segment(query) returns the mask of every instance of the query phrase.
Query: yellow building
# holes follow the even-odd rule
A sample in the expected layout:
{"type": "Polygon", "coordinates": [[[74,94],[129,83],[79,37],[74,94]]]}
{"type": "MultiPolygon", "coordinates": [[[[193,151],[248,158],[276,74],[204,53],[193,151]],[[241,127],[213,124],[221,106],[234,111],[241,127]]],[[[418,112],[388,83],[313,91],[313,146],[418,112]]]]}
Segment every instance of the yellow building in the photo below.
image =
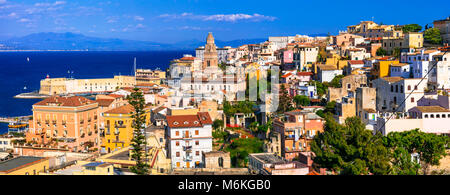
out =
{"type": "Polygon", "coordinates": [[[381,42],[382,44],[382,48],[386,50],[391,55],[395,48],[403,49],[404,48],[422,48],[424,39],[423,38],[423,33],[421,32],[408,32],[410,33],[406,33],[403,37],[393,37],[395,38],[388,37],[384,37],[381,42]]]}
{"type": "Polygon", "coordinates": [[[15,158],[8,160],[0,162],[0,175],[39,175],[40,172],[45,172],[49,167],[49,159],[44,157],[22,156],[20,156],[15,158]]]}
{"type": "Polygon", "coordinates": [[[378,60],[377,62],[373,63],[373,67],[372,71],[371,76],[372,79],[381,78],[388,76],[389,74],[390,65],[393,64],[399,64],[399,61],[397,60],[378,60]]]}
{"type": "Polygon", "coordinates": [[[180,115],[196,115],[199,111],[199,109],[197,108],[189,107],[185,107],[183,108],[168,108],[167,111],[167,115],[173,116],[180,115]]]}
{"type": "Polygon", "coordinates": [[[40,87],[39,94],[52,95],[66,94],[81,93],[106,92],[114,91],[119,88],[130,87],[134,87],[136,83],[135,76],[114,76],[114,78],[94,79],[82,79],[60,78],[47,78],[40,81],[40,87]]]}
{"type": "MultiPolygon", "coordinates": [[[[109,153],[112,151],[130,146],[133,135],[134,130],[132,126],[133,119],[131,114],[134,112],[134,108],[129,104],[107,111],[103,115],[105,123],[105,130],[101,134],[101,153],[109,153]]],[[[147,127],[150,123],[150,109],[146,108],[145,121],[147,127]]]]}
{"type": "Polygon", "coordinates": [[[166,72],[164,71],[159,70],[141,69],[137,69],[135,74],[136,76],[136,80],[137,84],[161,84],[161,80],[166,78],[166,72]]]}

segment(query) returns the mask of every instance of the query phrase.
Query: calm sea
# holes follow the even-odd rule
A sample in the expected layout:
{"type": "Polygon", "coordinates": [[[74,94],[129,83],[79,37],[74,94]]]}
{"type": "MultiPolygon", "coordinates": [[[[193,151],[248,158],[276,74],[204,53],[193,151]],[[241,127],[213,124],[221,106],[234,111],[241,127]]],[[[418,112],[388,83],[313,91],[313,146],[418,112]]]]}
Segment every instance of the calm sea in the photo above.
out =
{"type": "MultiPolygon", "coordinates": [[[[45,78],[48,74],[51,78],[62,77],[71,77],[79,79],[90,78],[111,78],[115,75],[132,75],[134,59],[136,56],[137,68],[147,68],[152,69],[159,68],[164,71],[168,67],[171,60],[182,57],[184,53],[194,55],[194,50],[191,51],[160,51],[138,52],[0,52],[0,116],[15,116],[32,115],[31,109],[33,104],[41,100],[38,99],[17,99],[12,97],[18,94],[32,91],[39,90],[40,80],[45,78]]],[[[0,133],[7,131],[7,124],[0,123],[0,133]]]]}

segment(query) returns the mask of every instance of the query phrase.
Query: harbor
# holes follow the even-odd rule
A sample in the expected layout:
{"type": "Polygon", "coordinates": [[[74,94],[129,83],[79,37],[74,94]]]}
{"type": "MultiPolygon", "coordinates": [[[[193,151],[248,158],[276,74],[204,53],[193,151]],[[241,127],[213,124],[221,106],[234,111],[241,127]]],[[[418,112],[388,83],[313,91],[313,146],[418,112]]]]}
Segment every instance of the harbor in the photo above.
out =
{"type": "Polygon", "coordinates": [[[18,133],[23,133],[27,131],[28,129],[28,122],[32,117],[32,115],[30,115],[28,116],[7,117],[0,117],[0,123],[6,124],[8,124],[7,127],[7,133],[9,134],[13,132],[18,133]]]}

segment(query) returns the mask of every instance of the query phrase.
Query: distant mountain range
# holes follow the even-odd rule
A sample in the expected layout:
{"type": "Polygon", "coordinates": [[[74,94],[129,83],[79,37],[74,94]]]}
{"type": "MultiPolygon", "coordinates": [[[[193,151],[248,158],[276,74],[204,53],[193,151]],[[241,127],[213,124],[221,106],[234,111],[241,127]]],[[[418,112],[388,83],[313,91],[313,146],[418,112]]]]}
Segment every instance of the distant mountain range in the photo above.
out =
{"type": "MultiPolygon", "coordinates": [[[[158,42],[129,40],[112,38],[105,38],[91,37],[80,34],[70,33],[59,33],[46,32],[42,33],[36,33],[21,37],[8,39],[6,40],[0,41],[0,50],[78,50],[101,51],[143,51],[166,50],[192,50],[200,46],[205,45],[206,41],[195,40],[191,40],[179,42],[173,44],[157,43],[158,42]]],[[[236,47],[246,44],[254,44],[266,41],[267,39],[260,38],[262,39],[244,39],[228,41],[215,40],[216,45],[219,47],[229,46],[236,47]]],[[[321,34],[311,35],[314,36],[324,36],[321,34]]]]}

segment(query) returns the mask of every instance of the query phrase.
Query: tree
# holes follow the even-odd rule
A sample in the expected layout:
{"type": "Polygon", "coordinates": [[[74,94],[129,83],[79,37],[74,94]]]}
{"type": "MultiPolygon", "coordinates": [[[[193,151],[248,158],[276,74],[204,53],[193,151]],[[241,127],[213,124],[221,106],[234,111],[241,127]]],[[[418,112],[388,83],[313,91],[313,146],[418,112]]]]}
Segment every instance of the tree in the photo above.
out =
{"type": "Polygon", "coordinates": [[[249,129],[253,132],[257,132],[258,128],[259,125],[257,121],[255,121],[249,124],[249,129]]]}
{"type": "Polygon", "coordinates": [[[381,47],[377,49],[376,54],[378,56],[383,56],[387,55],[387,51],[381,47]]]}
{"type": "Polygon", "coordinates": [[[394,170],[394,174],[418,174],[420,167],[423,174],[427,174],[428,170],[431,165],[439,165],[439,161],[446,155],[445,147],[450,142],[448,137],[420,131],[418,128],[410,131],[394,132],[389,133],[384,139],[385,146],[390,148],[393,154],[392,162],[394,170]],[[413,162],[410,155],[416,152],[419,156],[420,164],[413,162]]]}
{"type": "Polygon", "coordinates": [[[231,162],[232,160],[232,165],[235,167],[245,167],[248,161],[248,155],[251,153],[259,153],[263,152],[263,146],[264,142],[261,140],[257,138],[242,138],[238,139],[234,139],[230,146],[225,149],[230,152],[231,162]]]}
{"type": "Polygon", "coordinates": [[[310,104],[310,100],[307,96],[303,95],[297,95],[293,98],[293,102],[294,101],[297,108],[301,106],[308,106],[310,104]]]}
{"type": "Polygon", "coordinates": [[[408,25],[404,25],[402,28],[403,33],[414,32],[418,32],[422,30],[422,26],[421,26],[417,24],[406,24],[408,25]]]}
{"type": "Polygon", "coordinates": [[[224,124],[223,120],[217,119],[215,121],[214,119],[213,125],[214,126],[212,126],[214,130],[222,130],[224,126],[224,124]]]}
{"type": "Polygon", "coordinates": [[[284,85],[282,84],[281,83],[280,92],[281,94],[279,98],[279,104],[277,112],[280,113],[282,113],[290,111],[293,109],[292,103],[287,91],[284,85]]]}
{"type": "Polygon", "coordinates": [[[317,95],[320,97],[321,97],[325,94],[327,93],[328,87],[326,84],[318,81],[312,81],[308,84],[312,86],[316,86],[317,95]]]}
{"type": "Polygon", "coordinates": [[[353,117],[347,118],[344,125],[337,124],[331,116],[326,116],[325,131],[316,135],[311,144],[311,149],[315,154],[313,160],[319,167],[329,169],[340,174],[358,175],[371,173],[374,174],[387,174],[390,168],[389,163],[388,150],[383,144],[382,135],[379,133],[373,136],[372,131],[365,129],[365,126],[358,117],[353,117]]]}
{"type": "Polygon", "coordinates": [[[424,31],[424,41],[433,44],[440,44],[442,43],[442,39],[440,35],[440,30],[437,28],[429,28],[424,31]]]}
{"type": "Polygon", "coordinates": [[[345,75],[338,75],[336,76],[335,76],[329,84],[330,87],[339,88],[341,88],[342,87],[341,82],[341,81],[344,76],[345,75]]]}
{"type": "Polygon", "coordinates": [[[136,162],[135,166],[131,167],[131,171],[139,175],[143,175],[148,174],[148,170],[149,166],[145,161],[147,155],[144,147],[146,146],[146,141],[145,137],[143,133],[143,129],[145,124],[145,113],[144,109],[145,105],[145,100],[141,91],[140,93],[138,88],[134,88],[134,90],[127,98],[130,105],[133,106],[134,110],[132,117],[133,119],[132,127],[134,130],[134,134],[132,140],[131,146],[133,147],[132,152],[132,157],[136,162]]]}
{"type": "Polygon", "coordinates": [[[401,51],[399,47],[395,47],[393,51],[392,55],[397,58],[400,58],[401,52],[401,51]]]}

